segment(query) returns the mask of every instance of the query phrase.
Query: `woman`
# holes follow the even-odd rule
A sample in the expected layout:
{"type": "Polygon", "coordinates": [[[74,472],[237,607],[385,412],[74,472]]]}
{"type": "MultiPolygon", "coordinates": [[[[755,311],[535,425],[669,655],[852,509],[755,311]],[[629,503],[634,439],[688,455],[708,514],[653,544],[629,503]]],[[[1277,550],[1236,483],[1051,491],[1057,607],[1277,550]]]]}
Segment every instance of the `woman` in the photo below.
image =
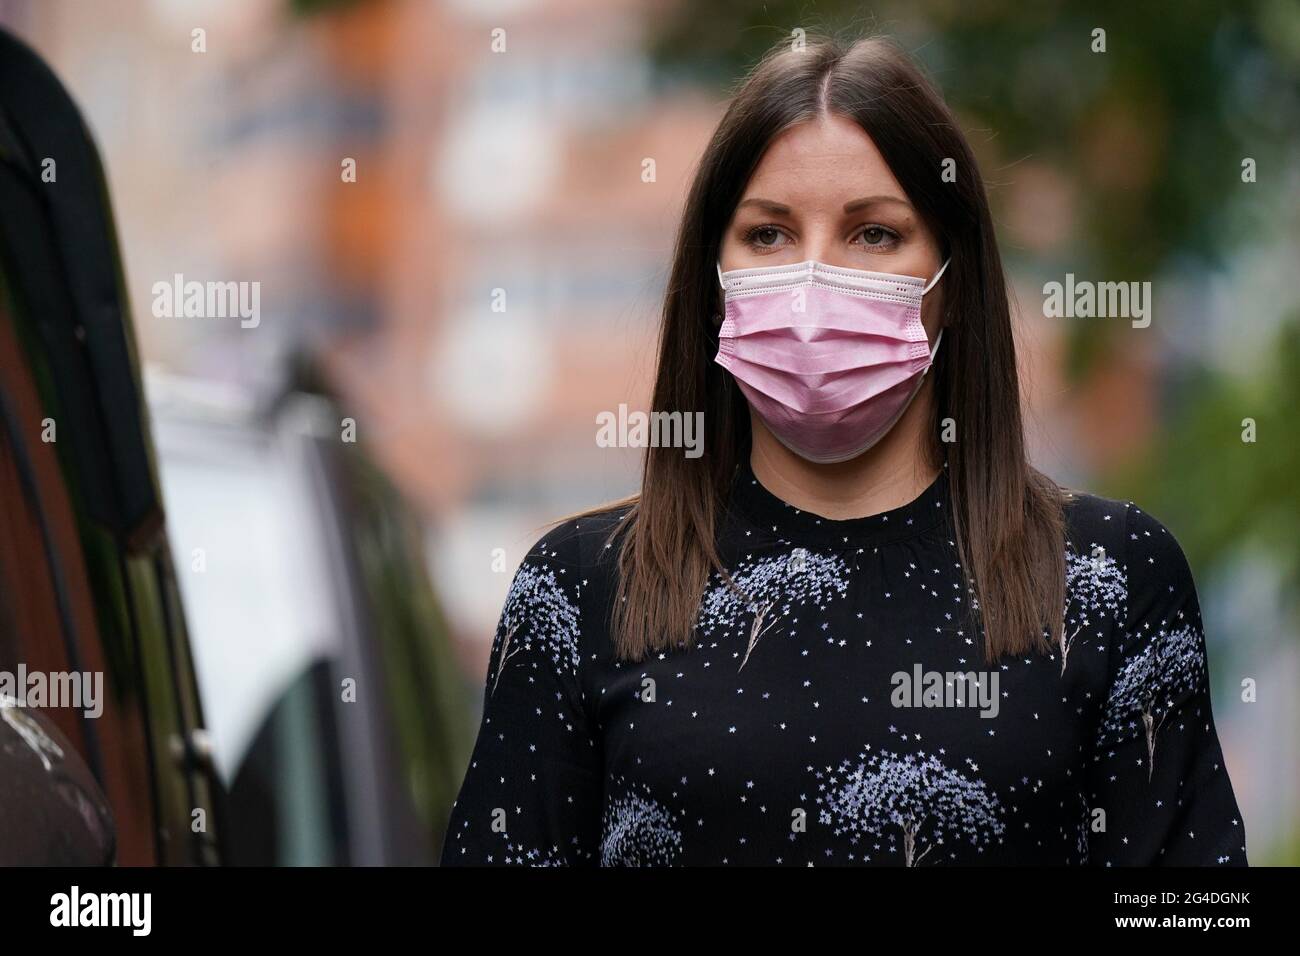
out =
{"type": "Polygon", "coordinates": [[[828,41],[770,54],[739,90],[704,155],[687,201],[666,297],[653,410],[706,413],[703,457],[670,447],[649,448],[639,496],[565,521],[533,547],[515,576],[493,644],[481,730],[445,841],[443,864],[618,865],[1246,864],[1244,833],[1211,716],[1203,634],[1194,586],[1178,543],[1160,523],[1133,505],[1066,492],[1027,464],[1006,288],[982,180],[954,117],[915,66],[891,44],[872,38],[845,48],[828,41]]]}

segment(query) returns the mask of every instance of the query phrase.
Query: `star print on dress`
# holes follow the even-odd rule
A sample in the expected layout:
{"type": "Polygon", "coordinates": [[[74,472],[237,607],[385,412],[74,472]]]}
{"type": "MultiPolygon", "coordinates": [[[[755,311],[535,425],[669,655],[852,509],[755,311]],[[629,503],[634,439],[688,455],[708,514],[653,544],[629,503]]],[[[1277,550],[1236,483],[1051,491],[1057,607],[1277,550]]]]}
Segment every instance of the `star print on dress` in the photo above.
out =
{"type": "Polygon", "coordinates": [[[511,843],[507,843],[506,848],[507,852],[504,861],[506,865],[522,866],[532,868],[555,867],[562,867],[567,865],[565,858],[557,846],[543,849],[518,847],[511,843]]]}

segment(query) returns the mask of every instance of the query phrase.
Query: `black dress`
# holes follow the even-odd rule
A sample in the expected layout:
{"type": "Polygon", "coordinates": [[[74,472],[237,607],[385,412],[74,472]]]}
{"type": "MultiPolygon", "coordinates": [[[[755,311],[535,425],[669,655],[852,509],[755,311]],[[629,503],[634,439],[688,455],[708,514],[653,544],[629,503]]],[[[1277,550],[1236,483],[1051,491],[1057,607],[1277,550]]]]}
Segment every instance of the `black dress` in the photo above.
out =
{"type": "Polygon", "coordinates": [[[1245,834],[1212,720],[1201,615],[1187,562],[1171,533],[1134,505],[1076,494],[1068,505],[1066,648],[984,665],[980,638],[961,613],[968,596],[952,537],[946,472],[907,506],[861,519],[829,520],[795,509],[765,490],[746,464],[740,467],[719,541],[721,555],[748,599],[714,579],[701,602],[695,644],[633,664],[614,660],[607,627],[615,574],[607,536],[623,512],[567,522],[544,536],[528,554],[513,580],[492,647],[481,728],[444,842],[443,865],[1246,865],[1245,834]]]}

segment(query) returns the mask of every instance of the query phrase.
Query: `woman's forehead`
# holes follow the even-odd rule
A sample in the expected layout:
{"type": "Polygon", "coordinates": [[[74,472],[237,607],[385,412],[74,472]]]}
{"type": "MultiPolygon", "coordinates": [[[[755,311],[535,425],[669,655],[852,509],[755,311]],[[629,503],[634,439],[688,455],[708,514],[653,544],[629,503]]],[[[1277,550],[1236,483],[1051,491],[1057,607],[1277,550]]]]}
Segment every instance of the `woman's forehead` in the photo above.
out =
{"type": "Polygon", "coordinates": [[[794,126],[778,135],[764,152],[745,190],[744,198],[757,196],[794,207],[811,204],[841,205],[861,196],[892,196],[905,200],[905,194],[877,147],[866,132],[852,120],[833,115],[820,117],[794,126]]]}

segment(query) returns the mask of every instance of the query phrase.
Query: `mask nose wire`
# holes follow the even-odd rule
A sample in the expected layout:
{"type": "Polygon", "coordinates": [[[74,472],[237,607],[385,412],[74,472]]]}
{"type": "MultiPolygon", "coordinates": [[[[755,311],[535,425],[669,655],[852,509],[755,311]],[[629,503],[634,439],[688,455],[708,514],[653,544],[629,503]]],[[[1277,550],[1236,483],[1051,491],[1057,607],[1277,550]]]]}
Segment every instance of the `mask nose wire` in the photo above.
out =
{"type": "Polygon", "coordinates": [[[924,295],[930,291],[943,275],[951,260],[949,256],[944,262],[929,282],[925,286],[920,294],[924,295]]]}
{"type": "MultiPolygon", "coordinates": [[[[952,258],[946,259],[932,278],[924,287],[921,294],[923,295],[929,292],[940,279],[946,270],[952,258]]],[[[715,261],[715,267],[717,274],[720,288],[725,292],[726,288],[722,270],[719,262],[715,261]]]]}

